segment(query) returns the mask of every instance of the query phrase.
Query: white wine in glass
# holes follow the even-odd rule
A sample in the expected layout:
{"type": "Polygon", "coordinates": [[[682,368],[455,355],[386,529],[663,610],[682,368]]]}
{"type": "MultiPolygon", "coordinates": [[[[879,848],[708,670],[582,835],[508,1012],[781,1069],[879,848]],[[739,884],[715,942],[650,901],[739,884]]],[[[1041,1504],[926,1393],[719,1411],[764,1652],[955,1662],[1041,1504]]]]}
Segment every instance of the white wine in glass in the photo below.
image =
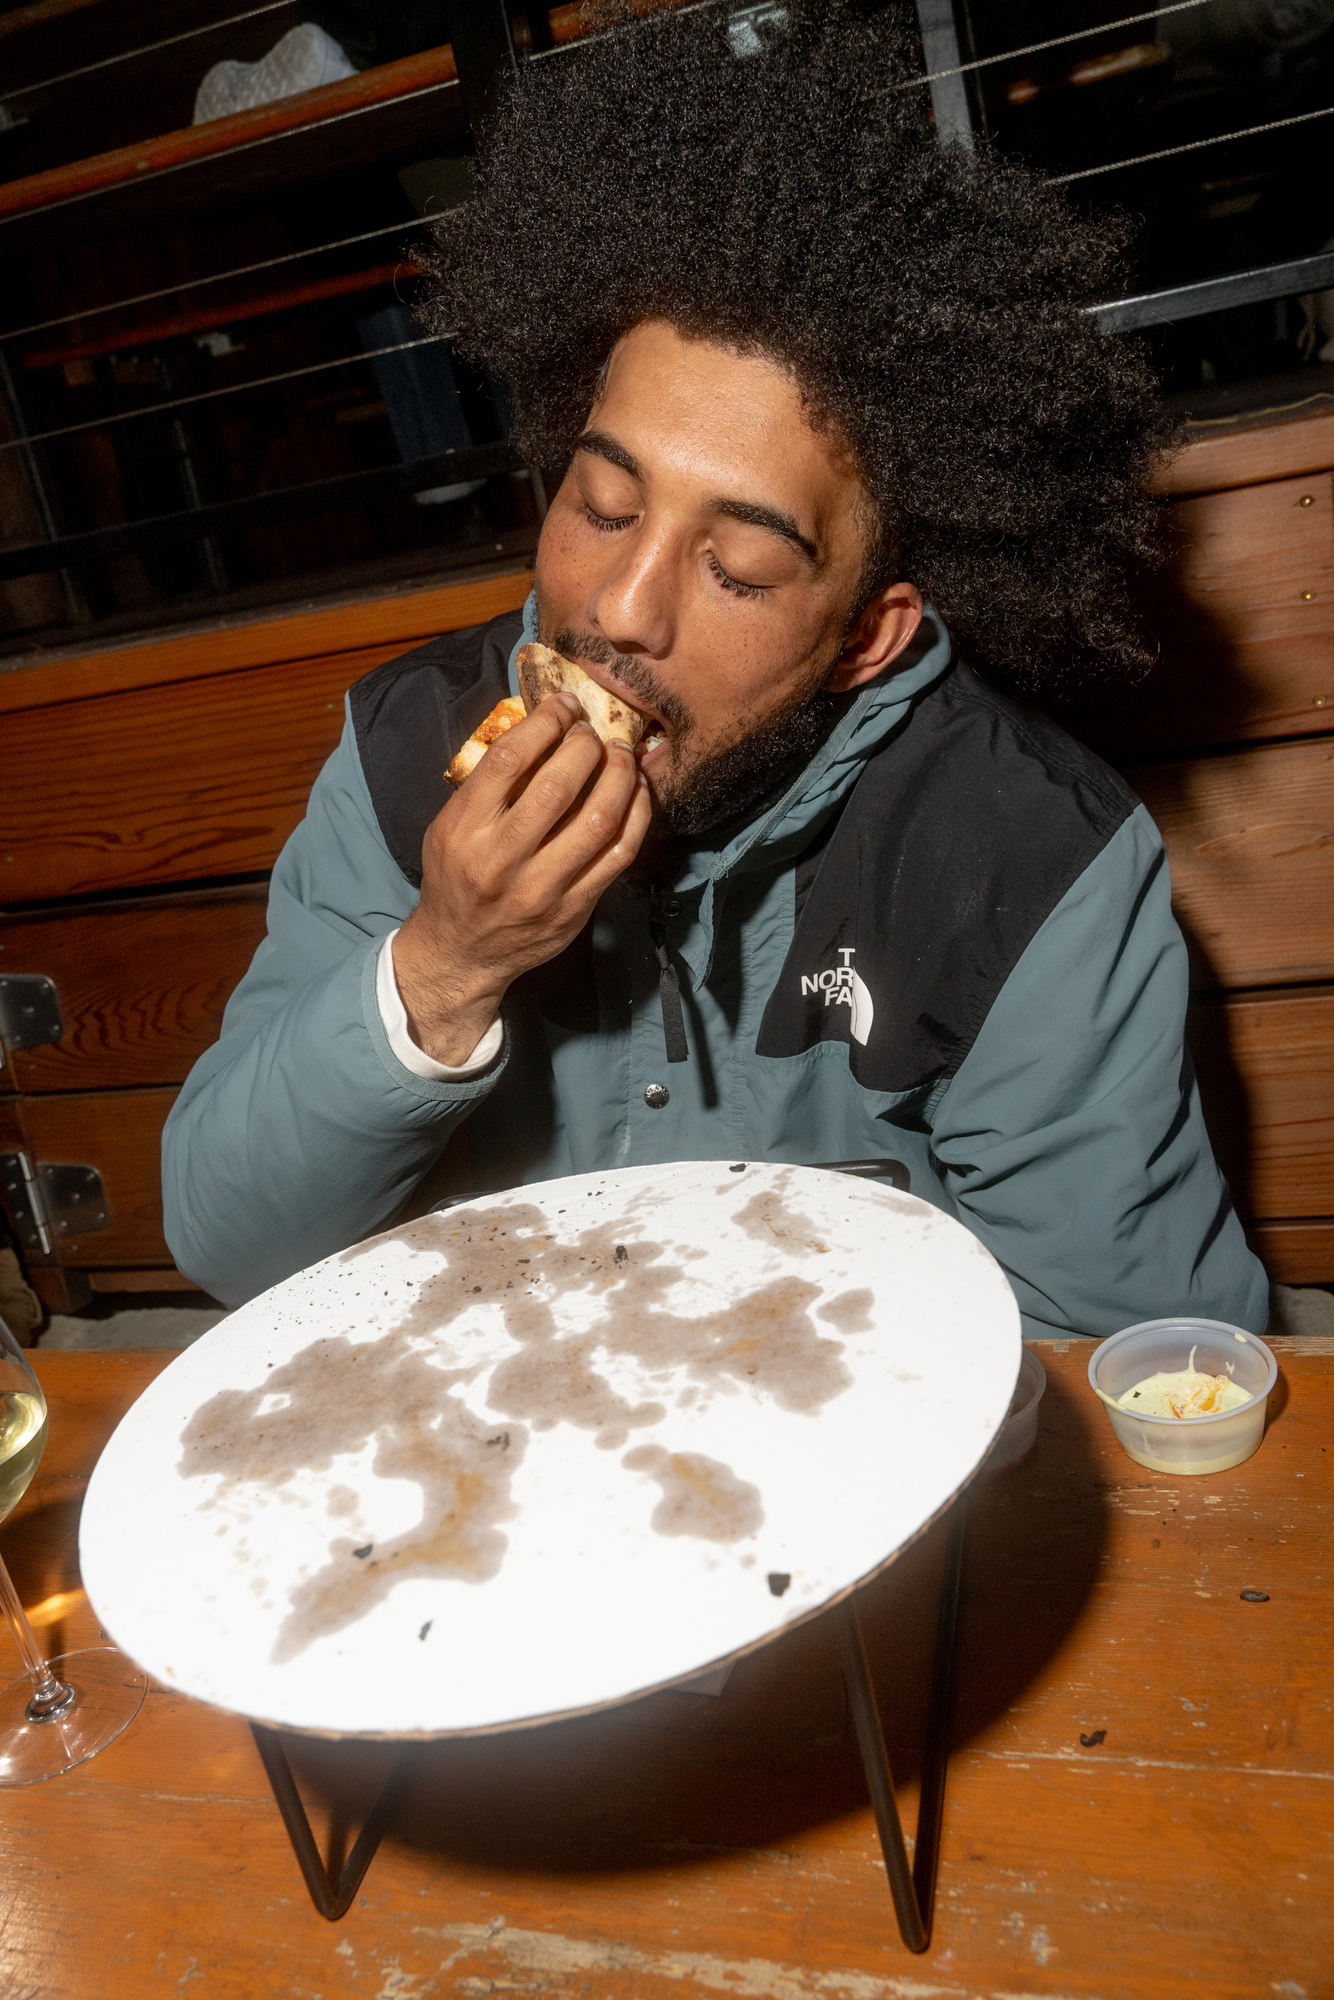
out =
{"type": "MultiPolygon", "coordinates": [[[[146,1679],[112,1646],[85,1648],[46,1661],[4,1564],[0,1558],[0,1599],[27,1669],[23,1676],[0,1689],[0,1788],[38,1783],[77,1767],[113,1741],[136,1715],[145,1695],[146,1679]]],[[[7,1517],[22,1498],[38,1466],[48,1433],[45,1397],[25,1355],[4,1321],[0,1318],[0,1522],[7,1517]]]]}

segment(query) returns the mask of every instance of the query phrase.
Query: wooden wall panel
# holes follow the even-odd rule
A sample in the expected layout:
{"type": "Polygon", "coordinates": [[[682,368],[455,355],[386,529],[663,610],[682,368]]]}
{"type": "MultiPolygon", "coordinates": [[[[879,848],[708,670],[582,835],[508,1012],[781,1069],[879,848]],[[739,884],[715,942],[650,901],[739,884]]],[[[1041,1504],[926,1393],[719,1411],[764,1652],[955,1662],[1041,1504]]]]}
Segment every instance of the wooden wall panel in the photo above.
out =
{"type": "Polygon", "coordinates": [[[12,1087],[28,1093],[125,1088],[183,1081],[194,1061],[217,1038],[224,1006],[265,933],[266,886],[99,906],[0,923],[0,968],[12,973],[43,973],[56,981],[67,1028],[61,1042],[12,1052],[9,1062],[12,1087]]]}
{"type": "Polygon", "coordinates": [[[1144,589],[1145,620],[1162,648],[1157,666],[1137,685],[1086,689],[1056,702],[1065,726],[1114,759],[1151,750],[1212,746],[1236,740],[1274,738],[1334,729],[1334,477],[1323,473],[1178,500],[1169,509],[1170,564],[1144,589]]]}
{"type": "MultiPolygon", "coordinates": [[[[1243,669],[1254,660],[1256,681],[1286,672],[1290,680],[1301,670],[1328,676],[1334,663],[1334,480],[1329,472],[1177,501],[1170,509],[1173,555],[1159,622],[1160,633],[1173,663],[1198,675],[1196,699],[1208,702],[1218,640],[1243,669]]],[[[1334,695],[1334,688],[1318,677],[1310,681],[1313,694],[1334,695]]],[[[1298,704],[1294,710],[1303,727],[1313,718],[1298,704]]]]}
{"type": "Polygon", "coordinates": [[[1296,419],[1205,434],[1198,425],[1189,435],[1188,445],[1160,468],[1153,481],[1154,490],[1163,495],[1177,496],[1237,487],[1334,467],[1334,414],[1316,414],[1296,419]]]}
{"type": "Polygon", "coordinates": [[[1239,987],[1334,978],[1334,737],[1131,770],[1126,774],[1159,824],[1170,856],[1175,904],[1190,945],[1196,982],[1206,987],[1239,987]]]}
{"type": "Polygon", "coordinates": [[[521,607],[531,587],[531,572],[525,569],[400,590],[384,596],[358,598],[260,617],[234,618],[213,626],[196,626],[170,636],[136,640],[94,651],[70,650],[8,664],[0,677],[0,713],[53,705],[170,682],[210,677],[247,668],[383,647],[385,658],[444,633],[486,622],[521,607]]]}
{"type": "Polygon", "coordinates": [[[342,734],[344,694],[348,686],[394,650],[373,649],[62,705],[54,711],[32,709],[9,716],[5,729],[6,782],[0,795],[0,895],[6,904],[135,886],[258,872],[268,868],[303,814],[312,783],[342,734]]]}
{"type": "Polygon", "coordinates": [[[1192,1010],[1189,1033],[1215,1149],[1243,1214],[1260,1219],[1334,1216],[1334,988],[1199,1003],[1192,1010]]]}
{"type": "Polygon", "coordinates": [[[1334,1221],[1333,1217],[1322,1219],[1255,1223],[1247,1230],[1251,1242],[1274,1282],[1297,1285],[1328,1284],[1334,1280],[1334,1221]]]}
{"type": "Polygon", "coordinates": [[[23,1148],[25,1141],[17,1100],[11,1097],[0,1098],[0,1151],[17,1151],[23,1148]]]}
{"type": "Polygon", "coordinates": [[[95,1165],[101,1174],[112,1220],[107,1230],[59,1239],[60,1264],[85,1269],[171,1263],[164,1237],[160,1176],[160,1135],[177,1090],[169,1089],[124,1092],[62,1093],[18,1100],[29,1152],[35,1160],[95,1165]]]}

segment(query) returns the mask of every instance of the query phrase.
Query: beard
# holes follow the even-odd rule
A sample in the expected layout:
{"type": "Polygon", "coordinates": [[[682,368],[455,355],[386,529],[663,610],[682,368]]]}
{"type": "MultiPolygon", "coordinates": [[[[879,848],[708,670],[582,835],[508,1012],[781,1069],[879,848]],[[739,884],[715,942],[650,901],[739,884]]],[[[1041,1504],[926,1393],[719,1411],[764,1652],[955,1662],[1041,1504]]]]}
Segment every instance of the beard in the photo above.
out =
{"type": "Polygon", "coordinates": [[[823,687],[831,665],[824,665],[772,712],[749,721],[731,741],[692,763],[684,762],[697,721],[688,705],[664,685],[643,657],[620,655],[606,639],[562,626],[548,643],[565,657],[610,670],[623,686],[652,706],[662,719],[668,740],[668,765],[653,780],[658,817],[664,831],[679,838],[702,835],[732,824],[741,825],[778,800],[822,746],[847,706],[848,696],[828,694],[823,687]]]}

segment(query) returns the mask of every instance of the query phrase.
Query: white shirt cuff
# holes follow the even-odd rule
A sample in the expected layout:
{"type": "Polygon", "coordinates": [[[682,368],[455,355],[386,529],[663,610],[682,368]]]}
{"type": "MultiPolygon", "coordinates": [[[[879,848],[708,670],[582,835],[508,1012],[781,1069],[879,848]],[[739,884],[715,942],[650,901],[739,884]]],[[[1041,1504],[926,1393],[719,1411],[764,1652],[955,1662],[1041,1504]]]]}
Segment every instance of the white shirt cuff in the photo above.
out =
{"type": "Polygon", "coordinates": [[[503,1041],[503,1025],[498,1016],[464,1064],[449,1067],[432,1059],[412,1041],[393,966],[392,945],[398,929],[386,937],[378,955],[376,982],[377,1007],[391,1051],[401,1064],[414,1075],[431,1080],[463,1080],[478,1074],[492,1064],[500,1053],[503,1041]]]}

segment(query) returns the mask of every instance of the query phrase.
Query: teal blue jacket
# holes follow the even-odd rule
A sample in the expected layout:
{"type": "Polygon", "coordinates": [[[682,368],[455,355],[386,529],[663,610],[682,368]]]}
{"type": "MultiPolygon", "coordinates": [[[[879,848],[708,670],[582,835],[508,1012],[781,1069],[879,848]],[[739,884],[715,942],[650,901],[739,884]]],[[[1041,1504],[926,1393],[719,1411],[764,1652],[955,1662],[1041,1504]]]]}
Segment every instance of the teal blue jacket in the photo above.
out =
{"type": "Polygon", "coordinates": [[[381,942],[416,906],[419,836],[445,794],[394,803],[395,776],[417,759],[435,773],[498,696],[520,636],[517,619],[438,643],[374,673],[350,694],[347,727],[273,873],[266,938],[226,1010],[220,1041],[196,1063],[163,1134],[166,1236],[181,1270],[231,1304],[388,1224],[410,1199],[464,1119],[479,1187],[498,1187],[600,1168],[691,1158],[900,1161],[912,1191],[965,1223],[1007,1269],[1029,1334],[1106,1333],[1141,1319],[1188,1312],[1264,1331],[1268,1294],[1213,1158],[1183,1037],[1188,975],[1161,840],[1149,815],[1104,766],[1046,721],[1003,701],[953,660],[946,632],[930,617],[905,663],[849,700],[834,731],[782,800],[722,846],[693,853],[672,884],[664,937],[684,995],[689,1061],[669,1065],[647,889],[622,880],[605,896],[579,948],[511,991],[503,1052],[486,1073],[461,1080],[424,1080],[393,1055],[377,1008],[375,970],[381,942]],[[644,1092],[663,1083],[669,1101],[652,1109],[644,1092]]]}

